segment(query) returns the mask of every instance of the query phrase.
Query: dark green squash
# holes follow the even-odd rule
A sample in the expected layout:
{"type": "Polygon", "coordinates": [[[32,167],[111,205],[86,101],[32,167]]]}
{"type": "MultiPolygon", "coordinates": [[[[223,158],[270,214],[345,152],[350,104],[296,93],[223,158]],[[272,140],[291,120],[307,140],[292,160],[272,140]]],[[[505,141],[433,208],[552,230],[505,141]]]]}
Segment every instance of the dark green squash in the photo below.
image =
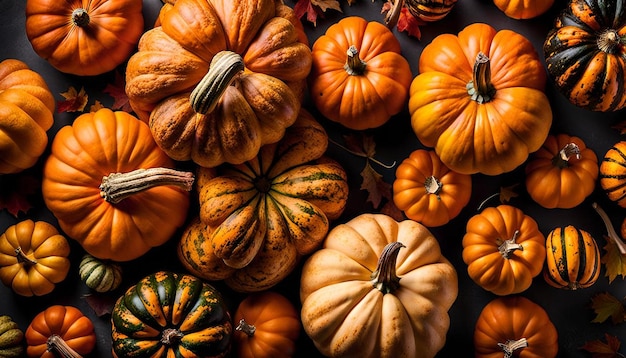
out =
{"type": "Polygon", "coordinates": [[[24,336],[23,332],[19,328],[17,324],[10,316],[2,315],[0,318],[0,357],[5,358],[17,358],[23,356],[24,348],[23,340],[24,336]]]}

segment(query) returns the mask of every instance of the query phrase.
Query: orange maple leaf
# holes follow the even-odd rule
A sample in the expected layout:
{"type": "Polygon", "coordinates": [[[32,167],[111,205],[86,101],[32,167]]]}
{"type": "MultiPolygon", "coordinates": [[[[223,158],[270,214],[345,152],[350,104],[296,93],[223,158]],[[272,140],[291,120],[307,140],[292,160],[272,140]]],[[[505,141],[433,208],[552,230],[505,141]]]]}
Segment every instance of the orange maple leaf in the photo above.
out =
{"type": "Polygon", "coordinates": [[[341,6],[337,0],[298,0],[293,8],[296,17],[300,19],[306,15],[306,20],[316,26],[318,17],[323,18],[323,14],[329,9],[335,10],[339,12],[342,12],[341,6]]]}
{"type": "Polygon", "coordinates": [[[116,110],[121,110],[128,113],[132,113],[133,111],[130,105],[128,96],[125,91],[125,78],[118,72],[116,72],[114,82],[113,84],[109,84],[103,89],[103,93],[110,95],[114,99],[114,103],[112,104],[111,109],[116,110]]]}
{"type": "Polygon", "coordinates": [[[88,100],[88,96],[85,91],[83,86],[79,92],[71,85],[67,91],[60,94],[66,99],[57,102],[57,113],[70,112],[83,112],[88,100]]]}

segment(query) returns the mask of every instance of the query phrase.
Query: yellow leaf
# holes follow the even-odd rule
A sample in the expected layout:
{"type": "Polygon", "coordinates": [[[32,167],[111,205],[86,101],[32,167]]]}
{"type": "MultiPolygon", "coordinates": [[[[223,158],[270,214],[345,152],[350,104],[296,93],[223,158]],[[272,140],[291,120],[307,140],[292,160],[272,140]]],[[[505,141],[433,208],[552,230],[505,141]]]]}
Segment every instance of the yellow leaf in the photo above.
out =
{"type": "Polygon", "coordinates": [[[602,257],[601,262],[606,266],[606,272],[605,276],[608,277],[610,284],[617,276],[621,276],[623,280],[626,276],[626,255],[621,254],[620,250],[613,240],[605,236],[605,239],[607,243],[604,247],[605,253],[602,257]]]}
{"type": "Polygon", "coordinates": [[[616,324],[624,322],[626,315],[626,311],[623,303],[610,293],[604,292],[596,295],[591,298],[591,306],[597,316],[590,322],[597,323],[601,323],[610,318],[613,324],[616,324]]]}

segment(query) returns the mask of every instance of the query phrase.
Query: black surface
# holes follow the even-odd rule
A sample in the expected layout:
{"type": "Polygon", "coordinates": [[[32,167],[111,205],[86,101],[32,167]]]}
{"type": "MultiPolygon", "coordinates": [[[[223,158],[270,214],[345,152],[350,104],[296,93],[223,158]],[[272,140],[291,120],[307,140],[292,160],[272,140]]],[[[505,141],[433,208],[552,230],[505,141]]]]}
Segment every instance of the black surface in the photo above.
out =
{"type": "MultiPolygon", "coordinates": [[[[498,176],[473,175],[472,200],[462,213],[449,224],[432,230],[440,242],[444,254],[456,266],[459,276],[459,296],[450,311],[451,322],[446,345],[437,357],[467,357],[473,355],[472,336],[477,317],[486,303],[496,297],[473,283],[468,276],[461,255],[461,241],[467,220],[473,215],[482,200],[504,187],[523,182],[523,165],[515,171],[498,176]]],[[[607,291],[621,299],[626,297],[626,285],[620,276],[609,285],[603,267],[600,280],[591,288],[574,291],[558,290],[547,285],[539,275],[530,288],[522,294],[542,306],[556,325],[559,335],[559,357],[590,357],[580,347],[588,340],[602,339],[607,332],[623,340],[622,353],[626,353],[626,339],[624,325],[590,323],[595,315],[589,306],[592,295],[607,291]]],[[[417,62],[422,49],[436,36],[445,32],[455,34],[470,23],[485,22],[498,29],[513,29],[531,40],[540,54],[543,41],[558,11],[565,6],[565,1],[557,0],[550,12],[532,20],[515,20],[507,17],[496,8],[490,0],[459,0],[452,12],[442,21],[422,27],[422,37],[419,41],[402,33],[395,32],[402,45],[403,53],[410,63],[413,74],[417,74],[417,62]]],[[[112,98],[101,93],[106,84],[113,82],[114,72],[95,77],[85,78],[59,73],[34,53],[25,35],[24,22],[24,1],[0,0],[0,59],[19,58],[44,76],[58,101],[71,84],[78,89],[84,86],[90,97],[90,105],[96,97],[106,106],[112,105],[112,98]]],[[[97,317],[84,298],[90,291],[78,280],[78,265],[84,250],[70,239],[72,246],[72,266],[67,279],[50,294],[42,297],[23,298],[0,284],[0,313],[12,316],[24,331],[35,315],[52,304],[75,305],[94,321],[98,338],[96,350],[90,357],[110,357],[110,325],[108,316],[97,317]]],[[[612,113],[594,113],[574,107],[548,82],[546,92],[550,100],[554,116],[552,132],[578,135],[601,158],[612,145],[623,138],[611,126],[625,119],[623,111],[612,113]]],[[[520,184],[517,191],[520,195],[509,202],[536,219],[544,235],[557,226],[573,224],[593,234],[601,247],[605,245],[603,223],[590,206],[593,201],[599,202],[611,216],[615,225],[619,225],[625,216],[624,210],[609,202],[598,184],[593,195],[577,208],[565,210],[546,210],[532,202],[520,184]]],[[[399,162],[421,146],[411,131],[408,114],[406,110],[382,127],[365,132],[375,138],[378,160],[387,163],[399,162]]],[[[125,278],[121,288],[109,295],[114,299],[141,277],[161,269],[182,270],[173,252],[176,239],[151,251],[140,259],[124,264],[125,278]]],[[[361,179],[359,174],[365,163],[363,158],[354,156],[331,144],[329,155],[339,160],[348,172],[351,189],[348,208],[338,222],[346,221],[360,213],[375,211],[366,201],[366,192],[359,190],[361,179]]],[[[372,21],[382,21],[382,1],[361,0],[349,7],[345,0],[339,0],[344,13],[329,10],[316,24],[305,23],[311,44],[342,16],[360,15],[372,21]]],[[[0,232],[23,219],[43,220],[56,224],[55,218],[46,210],[39,194],[35,199],[35,208],[16,218],[4,211],[0,212],[0,232]]],[[[285,294],[298,306],[298,270],[273,289],[285,294]]],[[[296,357],[320,356],[303,331],[296,357]]],[[[146,25],[152,24],[161,5],[160,0],[144,0],[146,25]]],[[[50,139],[60,127],[71,123],[78,113],[56,113],[54,127],[49,131],[50,139]]],[[[348,131],[319,117],[333,140],[339,142],[348,131]]],[[[220,283],[215,283],[225,296],[234,310],[242,295],[232,292],[220,283]]],[[[393,181],[395,169],[376,168],[389,184],[393,181]]],[[[28,171],[40,176],[40,164],[28,171]]],[[[296,1],[286,0],[287,5],[293,6],[296,1]]]]}

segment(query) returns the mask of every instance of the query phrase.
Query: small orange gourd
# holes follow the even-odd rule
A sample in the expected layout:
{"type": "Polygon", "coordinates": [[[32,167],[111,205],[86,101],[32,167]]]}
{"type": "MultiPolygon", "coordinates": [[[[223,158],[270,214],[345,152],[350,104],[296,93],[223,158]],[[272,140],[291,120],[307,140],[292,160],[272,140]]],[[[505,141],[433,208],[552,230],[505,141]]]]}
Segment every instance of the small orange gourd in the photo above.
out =
{"type": "Polygon", "coordinates": [[[554,0],[493,0],[496,7],[509,17],[516,19],[531,19],[546,13],[552,6],[554,4],[554,0]]]}

